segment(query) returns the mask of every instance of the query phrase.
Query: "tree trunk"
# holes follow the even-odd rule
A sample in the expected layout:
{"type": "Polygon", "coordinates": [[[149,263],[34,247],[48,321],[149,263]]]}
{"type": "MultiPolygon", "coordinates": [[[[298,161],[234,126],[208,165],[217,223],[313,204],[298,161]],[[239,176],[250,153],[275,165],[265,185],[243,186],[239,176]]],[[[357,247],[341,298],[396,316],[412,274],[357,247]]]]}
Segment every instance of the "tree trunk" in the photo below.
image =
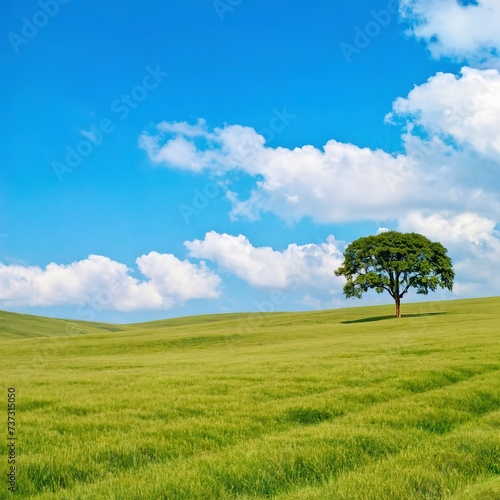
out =
{"type": "Polygon", "coordinates": [[[396,307],[396,318],[400,318],[401,316],[400,304],[400,300],[399,296],[397,296],[395,297],[396,307]]]}

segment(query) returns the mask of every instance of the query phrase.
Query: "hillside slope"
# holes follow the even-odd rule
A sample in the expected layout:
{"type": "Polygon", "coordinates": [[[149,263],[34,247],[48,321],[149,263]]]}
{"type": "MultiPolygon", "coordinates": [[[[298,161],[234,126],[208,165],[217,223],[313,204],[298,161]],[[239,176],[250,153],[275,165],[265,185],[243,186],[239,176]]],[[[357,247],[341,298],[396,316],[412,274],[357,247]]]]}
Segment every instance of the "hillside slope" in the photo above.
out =
{"type": "MultiPolygon", "coordinates": [[[[41,500],[70,499],[202,499],[349,500],[500,499],[500,297],[459,301],[406,304],[401,319],[393,318],[393,306],[355,308],[320,312],[223,315],[175,319],[120,327],[90,324],[85,335],[3,339],[0,378],[4,395],[9,387],[16,388],[19,467],[17,479],[18,497],[41,500]]],[[[47,334],[54,325],[27,316],[23,325],[28,335],[47,334]]],[[[0,447],[0,463],[6,464],[8,447],[0,447]]]]}
{"type": "Polygon", "coordinates": [[[43,337],[52,337],[84,334],[108,331],[109,332],[126,330],[127,326],[81,321],[57,319],[31,315],[0,311],[0,339],[13,339],[43,337]]]}

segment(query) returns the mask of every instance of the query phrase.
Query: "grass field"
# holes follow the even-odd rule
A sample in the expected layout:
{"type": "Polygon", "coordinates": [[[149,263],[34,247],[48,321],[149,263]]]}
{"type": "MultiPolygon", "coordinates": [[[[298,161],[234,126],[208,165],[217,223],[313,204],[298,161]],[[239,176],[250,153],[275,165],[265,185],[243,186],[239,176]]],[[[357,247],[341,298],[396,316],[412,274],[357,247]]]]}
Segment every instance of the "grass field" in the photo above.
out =
{"type": "Polygon", "coordinates": [[[500,298],[403,304],[403,319],[392,318],[393,306],[355,308],[305,313],[237,314],[185,318],[133,325],[110,325],[61,321],[0,312],[2,411],[6,412],[8,386],[17,388],[17,490],[13,495],[6,490],[7,446],[1,446],[2,481],[0,498],[72,499],[277,499],[281,500],[358,499],[500,499],[500,298]]]}

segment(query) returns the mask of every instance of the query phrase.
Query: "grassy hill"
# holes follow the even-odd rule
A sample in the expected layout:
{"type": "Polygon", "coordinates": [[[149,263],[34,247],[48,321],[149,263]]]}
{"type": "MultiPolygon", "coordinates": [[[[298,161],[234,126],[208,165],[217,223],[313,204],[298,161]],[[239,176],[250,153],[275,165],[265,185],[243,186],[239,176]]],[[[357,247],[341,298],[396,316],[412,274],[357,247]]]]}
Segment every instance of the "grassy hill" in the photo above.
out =
{"type": "MultiPolygon", "coordinates": [[[[367,307],[304,313],[236,314],[191,317],[131,325],[110,325],[72,321],[79,329],[68,328],[66,321],[0,312],[0,378],[6,406],[7,387],[16,387],[17,458],[19,467],[17,497],[40,499],[275,499],[279,500],[340,499],[500,499],[500,298],[458,301],[404,304],[402,319],[392,318],[393,306],[367,307]]],[[[7,464],[6,446],[0,448],[2,475],[7,464]]],[[[4,481],[0,498],[8,498],[4,481]]]]}
{"type": "Polygon", "coordinates": [[[55,319],[37,316],[0,311],[0,340],[7,339],[45,337],[67,336],[91,333],[99,333],[113,331],[121,331],[129,329],[126,325],[116,325],[101,323],[96,323],[83,321],[55,319]]]}

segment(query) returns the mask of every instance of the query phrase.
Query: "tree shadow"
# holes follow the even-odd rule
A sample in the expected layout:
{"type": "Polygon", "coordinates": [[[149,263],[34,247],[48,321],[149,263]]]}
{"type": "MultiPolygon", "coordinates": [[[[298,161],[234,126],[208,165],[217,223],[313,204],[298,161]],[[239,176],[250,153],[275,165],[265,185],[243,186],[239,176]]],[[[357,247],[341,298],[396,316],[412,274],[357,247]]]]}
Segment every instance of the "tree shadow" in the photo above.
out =
{"type": "Polygon", "coordinates": [[[449,314],[446,312],[430,312],[426,313],[418,313],[402,314],[401,318],[396,318],[394,314],[393,315],[389,315],[370,317],[353,320],[343,321],[339,323],[343,324],[364,323],[369,322],[373,322],[385,320],[390,319],[400,319],[416,317],[421,317],[438,315],[449,314]]]}

